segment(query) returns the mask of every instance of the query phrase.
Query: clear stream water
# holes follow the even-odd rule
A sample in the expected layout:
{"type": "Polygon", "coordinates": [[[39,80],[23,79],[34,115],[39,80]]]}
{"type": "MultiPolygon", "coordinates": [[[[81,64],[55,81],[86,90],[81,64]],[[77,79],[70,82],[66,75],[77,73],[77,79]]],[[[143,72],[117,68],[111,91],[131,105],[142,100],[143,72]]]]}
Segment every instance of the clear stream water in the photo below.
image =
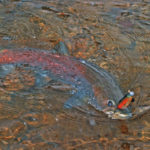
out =
{"type": "MultiPolygon", "coordinates": [[[[124,94],[128,89],[132,89],[135,93],[135,101],[133,104],[133,109],[140,105],[150,105],[150,49],[150,4],[149,0],[83,0],[21,0],[0,0],[0,49],[42,49],[50,51],[59,41],[63,41],[66,45],[71,56],[79,58],[85,59],[105,69],[109,72],[114,75],[124,94]]],[[[38,72],[45,74],[39,70],[34,70],[27,66],[17,66],[4,77],[1,70],[0,79],[1,77],[0,90],[0,149],[5,150],[13,150],[42,149],[47,150],[51,149],[68,150],[92,149],[97,150],[150,150],[150,118],[149,111],[143,115],[131,120],[115,120],[109,119],[106,115],[91,108],[84,110],[69,109],[64,109],[63,104],[73,93],[72,87],[61,83],[52,81],[50,77],[42,78],[38,73],[39,77],[34,75],[38,72]],[[37,83],[50,82],[53,86],[34,86],[36,79],[42,79],[37,83]],[[88,114],[88,110],[92,111],[95,115],[88,114]]],[[[99,95],[99,83],[94,72],[89,70],[87,77],[92,82],[96,95],[99,95]]]]}

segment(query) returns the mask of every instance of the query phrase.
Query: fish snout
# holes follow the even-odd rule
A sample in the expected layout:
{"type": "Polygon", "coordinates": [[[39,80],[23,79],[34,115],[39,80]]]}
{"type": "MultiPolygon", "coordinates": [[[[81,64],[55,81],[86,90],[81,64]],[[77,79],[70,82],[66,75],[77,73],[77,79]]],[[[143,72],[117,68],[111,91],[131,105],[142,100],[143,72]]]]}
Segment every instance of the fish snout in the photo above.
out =
{"type": "Polygon", "coordinates": [[[132,117],[132,113],[130,112],[125,112],[118,109],[113,109],[115,110],[110,109],[112,110],[108,110],[103,113],[107,114],[109,118],[114,119],[124,120],[128,119],[132,117]]]}

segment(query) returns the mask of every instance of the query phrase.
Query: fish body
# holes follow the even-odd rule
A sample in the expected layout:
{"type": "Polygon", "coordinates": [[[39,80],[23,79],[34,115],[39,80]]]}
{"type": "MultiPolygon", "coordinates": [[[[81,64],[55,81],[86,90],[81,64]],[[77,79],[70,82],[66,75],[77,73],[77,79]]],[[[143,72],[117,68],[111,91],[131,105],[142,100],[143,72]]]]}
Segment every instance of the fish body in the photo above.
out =
{"type": "MultiPolygon", "coordinates": [[[[47,75],[54,80],[56,80],[66,84],[70,85],[74,88],[76,92],[74,92],[70,98],[64,103],[64,107],[66,108],[70,108],[75,107],[86,105],[90,105],[99,111],[103,111],[104,113],[108,114],[108,116],[115,119],[116,113],[115,115],[114,107],[113,109],[107,105],[107,101],[111,99],[112,100],[118,105],[119,101],[123,96],[122,92],[119,87],[112,75],[103,69],[93,64],[81,59],[77,59],[73,57],[69,56],[61,55],[57,54],[53,54],[48,51],[44,50],[2,50],[0,53],[0,65],[14,64],[27,64],[34,68],[39,68],[48,72],[47,75]]],[[[121,119],[131,117],[131,112],[130,114],[127,110],[127,114],[122,117],[121,115],[121,119]]],[[[117,120],[119,115],[119,114],[117,109],[117,120]]],[[[121,102],[116,109],[120,108],[121,102]]]]}

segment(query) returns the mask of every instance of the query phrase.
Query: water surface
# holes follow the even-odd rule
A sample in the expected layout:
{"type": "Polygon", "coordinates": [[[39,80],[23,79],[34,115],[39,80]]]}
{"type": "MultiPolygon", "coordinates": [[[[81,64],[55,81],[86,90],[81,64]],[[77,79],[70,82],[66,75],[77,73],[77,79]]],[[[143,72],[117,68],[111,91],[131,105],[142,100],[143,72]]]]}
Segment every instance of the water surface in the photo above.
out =
{"type": "MultiPolygon", "coordinates": [[[[149,1],[132,0],[86,0],[82,1],[76,0],[44,0],[13,0],[11,1],[5,0],[0,1],[0,2],[0,48],[23,49],[32,48],[50,50],[60,41],[64,41],[71,55],[76,57],[83,58],[98,65],[112,73],[116,78],[123,92],[126,93],[129,88],[135,91],[135,102],[132,107],[137,107],[137,105],[150,105],[150,77],[150,49],[150,5],[149,1]]],[[[43,89],[39,88],[35,89],[30,92],[30,88],[34,85],[35,80],[34,71],[24,69],[24,67],[17,67],[14,71],[7,75],[3,81],[3,85],[5,85],[5,90],[0,89],[0,149],[42,149],[60,149],[69,150],[74,149],[78,150],[83,149],[104,149],[133,150],[139,149],[150,150],[150,119],[149,112],[133,120],[122,121],[109,119],[104,114],[99,112],[99,116],[93,116],[85,112],[74,109],[68,110],[63,109],[63,104],[70,96],[68,90],[62,88],[61,90],[52,89],[47,86],[43,89]],[[15,90],[16,95],[11,96],[15,90]]]]}

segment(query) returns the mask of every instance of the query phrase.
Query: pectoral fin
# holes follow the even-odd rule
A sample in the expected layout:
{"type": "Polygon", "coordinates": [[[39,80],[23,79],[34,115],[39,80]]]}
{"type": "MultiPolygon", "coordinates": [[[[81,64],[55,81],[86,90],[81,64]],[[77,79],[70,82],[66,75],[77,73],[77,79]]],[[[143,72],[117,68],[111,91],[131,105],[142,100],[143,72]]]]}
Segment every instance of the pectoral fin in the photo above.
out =
{"type": "Polygon", "coordinates": [[[53,54],[54,53],[55,53],[63,55],[69,56],[69,52],[67,47],[64,42],[61,42],[61,41],[54,47],[55,48],[51,50],[53,54]]]}
{"type": "Polygon", "coordinates": [[[68,100],[65,102],[64,107],[67,108],[78,107],[85,106],[85,104],[88,108],[88,106],[92,106],[95,110],[102,111],[102,107],[98,104],[97,100],[93,97],[88,96],[84,93],[83,93],[80,91],[78,92],[74,95],[68,100]]]}
{"type": "Polygon", "coordinates": [[[81,95],[83,94],[79,92],[75,94],[64,103],[64,108],[68,108],[69,109],[75,107],[86,105],[88,100],[86,99],[88,98],[83,95],[81,95]]]}

